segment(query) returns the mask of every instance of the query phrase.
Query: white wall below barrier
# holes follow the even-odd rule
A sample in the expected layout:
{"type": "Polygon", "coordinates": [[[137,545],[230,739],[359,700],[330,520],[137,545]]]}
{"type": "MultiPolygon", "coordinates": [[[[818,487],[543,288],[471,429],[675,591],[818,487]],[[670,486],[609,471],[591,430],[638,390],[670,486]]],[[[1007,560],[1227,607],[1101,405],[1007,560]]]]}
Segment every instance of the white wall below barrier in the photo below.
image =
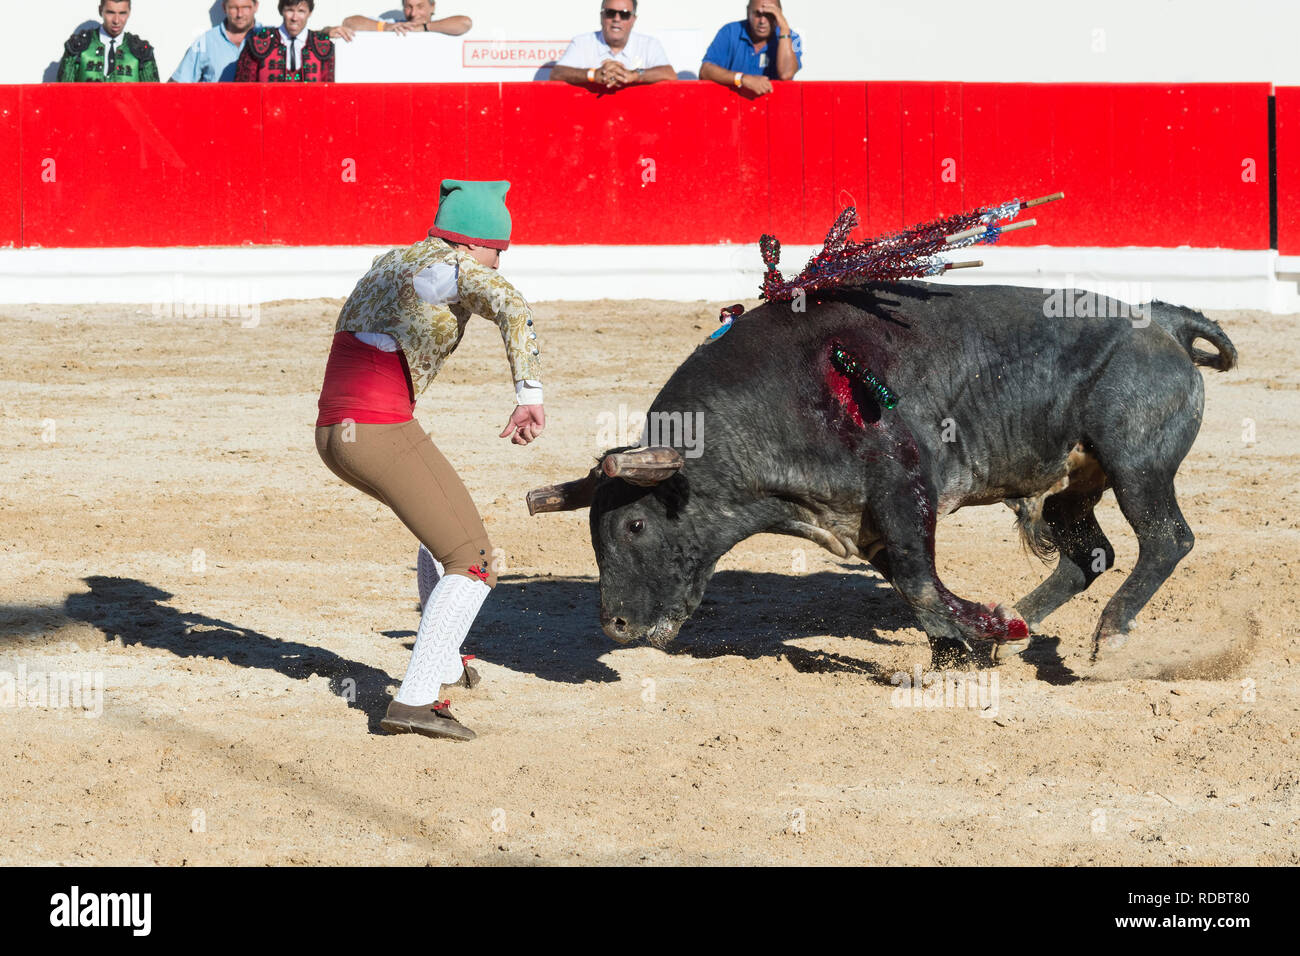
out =
{"type": "MultiPolygon", "coordinates": [[[[192,300],[198,315],[273,300],[346,297],[382,247],[244,247],[240,248],[0,249],[0,304],[133,303],[181,311],[192,300]]],[[[972,248],[953,255],[954,260],[981,258],[984,268],[952,271],[936,282],[958,284],[1006,284],[1046,289],[1078,287],[1135,303],[1152,298],[1206,309],[1253,309],[1300,314],[1300,258],[1279,258],[1275,252],[1183,249],[972,248]]],[[[756,299],[763,269],[756,246],[715,245],[711,246],[518,246],[504,254],[502,272],[532,301],[616,299],[658,299],[719,302],[756,299]]],[[[782,270],[788,278],[797,273],[815,248],[790,246],[783,249],[782,270]]]]}

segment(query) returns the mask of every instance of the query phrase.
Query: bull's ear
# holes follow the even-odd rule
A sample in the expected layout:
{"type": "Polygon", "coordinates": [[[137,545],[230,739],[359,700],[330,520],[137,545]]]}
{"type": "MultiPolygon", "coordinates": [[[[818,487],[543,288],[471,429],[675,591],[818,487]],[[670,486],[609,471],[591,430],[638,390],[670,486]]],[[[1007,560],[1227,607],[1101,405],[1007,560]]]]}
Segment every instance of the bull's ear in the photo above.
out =
{"type": "Polygon", "coordinates": [[[605,454],[600,466],[604,474],[612,478],[621,478],[630,483],[642,486],[652,486],[664,481],[676,474],[684,465],[684,458],[678,450],[668,446],[645,447],[605,454]]]}
{"type": "Polygon", "coordinates": [[[530,516],[539,513],[577,510],[591,506],[597,484],[601,477],[600,467],[596,466],[582,479],[534,489],[527,493],[526,499],[530,516]]]}

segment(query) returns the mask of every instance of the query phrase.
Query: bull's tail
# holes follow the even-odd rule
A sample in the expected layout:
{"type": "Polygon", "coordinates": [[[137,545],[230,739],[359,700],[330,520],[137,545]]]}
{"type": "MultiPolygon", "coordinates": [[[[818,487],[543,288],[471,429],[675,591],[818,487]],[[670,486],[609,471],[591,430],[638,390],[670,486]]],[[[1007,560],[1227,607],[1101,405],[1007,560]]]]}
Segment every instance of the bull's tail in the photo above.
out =
{"type": "Polygon", "coordinates": [[[1236,366],[1238,358],[1237,350],[1226,334],[1218,324],[1201,313],[1190,308],[1154,301],[1151,305],[1152,315],[1158,325],[1171,335],[1182,347],[1196,365],[1211,367],[1221,371],[1228,371],[1236,366]],[[1218,352],[1212,353],[1194,348],[1195,339],[1202,339],[1212,344],[1218,352]]]}
{"type": "Polygon", "coordinates": [[[1042,516],[1044,494],[1033,498],[1006,499],[1004,503],[1015,513],[1017,528],[1021,537],[1022,544],[1027,550],[1046,563],[1050,561],[1059,549],[1052,535],[1050,527],[1042,516]]]}

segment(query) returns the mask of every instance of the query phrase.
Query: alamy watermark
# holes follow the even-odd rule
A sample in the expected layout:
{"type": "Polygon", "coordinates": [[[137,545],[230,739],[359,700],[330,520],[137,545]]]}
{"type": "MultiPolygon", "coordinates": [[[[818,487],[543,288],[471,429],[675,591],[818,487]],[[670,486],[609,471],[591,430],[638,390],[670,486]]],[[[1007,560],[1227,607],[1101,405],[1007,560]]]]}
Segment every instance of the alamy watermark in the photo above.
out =
{"type": "Polygon", "coordinates": [[[80,709],[87,718],[100,717],[103,712],[104,678],[103,672],[28,671],[25,664],[20,663],[14,672],[0,671],[0,708],[80,709]]]}
{"type": "Polygon", "coordinates": [[[890,681],[896,687],[891,696],[891,705],[897,708],[935,709],[940,708],[964,708],[976,710],[981,717],[992,718],[999,714],[999,678],[996,670],[950,671],[923,671],[918,664],[912,672],[900,671],[892,675],[890,681]]]}
{"type": "Polygon", "coordinates": [[[63,928],[92,927],[96,928],[109,927],[129,928],[134,936],[150,936],[151,926],[152,894],[148,892],[95,893],[82,891],[78,885],[72,885],[68,892],[54,894],[50,899],[51,908],[49,922],[52,927],[63,928]]]}
{"type": "Polygon", "coordinates": [[[684,458],[698,458],[703,454],[704,431],[704,415],[703,411],[687,412],[654,412],[647,414],[631,410],[626,403],[620,403],[617,412],[602,412],[596,418],[596,444],[601,450],[619,446],[638,444],[645,447],[666,446],[681,449],[684,458]]]}
{"type": "Polygon", "coordinates": [[[1125,318],[1130,320],[1135,328],[1145,328],[1151,321],[1151,302],[1154,297],[1152,284],[1148,282],[1124,281],[1089,281],[1089,289],[1078,288],[1075,275],[1066,275],[1062,288],[1042,288],[1044,296],[1043,315],[1048,318],[1125,318]]]}
{"type": "Polygon", "coordinates": [[[247,281],[219,280],[196,281],[175,273],[170,282],[161,282],[155,285],[152,303],[152,315],[156,318],[214,319],[239,318],[243,328],[256,328],[260,323],[260,290],[255,284],[247,281]]]}

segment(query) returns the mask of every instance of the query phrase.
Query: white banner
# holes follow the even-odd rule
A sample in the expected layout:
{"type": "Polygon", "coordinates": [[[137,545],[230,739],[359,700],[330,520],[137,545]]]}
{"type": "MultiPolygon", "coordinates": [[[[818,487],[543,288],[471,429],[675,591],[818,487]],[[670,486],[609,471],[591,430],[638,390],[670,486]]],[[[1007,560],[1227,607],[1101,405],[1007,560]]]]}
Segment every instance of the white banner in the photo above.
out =
{"type": "MultiPolygon", "coordinates": [[[[453,37],[437,34],[401,34],[360,32],[352,42],[336,41],[336,81],[357,83],[414,82],[525,82],[549,78],[550,69],[563,53],[571,39],[487,39],[473,36],[453,37]]],[[[680,79],[697,79],[699,67],[711,36],[700,30],[670,30],[656,33],[680,79]]]]}

